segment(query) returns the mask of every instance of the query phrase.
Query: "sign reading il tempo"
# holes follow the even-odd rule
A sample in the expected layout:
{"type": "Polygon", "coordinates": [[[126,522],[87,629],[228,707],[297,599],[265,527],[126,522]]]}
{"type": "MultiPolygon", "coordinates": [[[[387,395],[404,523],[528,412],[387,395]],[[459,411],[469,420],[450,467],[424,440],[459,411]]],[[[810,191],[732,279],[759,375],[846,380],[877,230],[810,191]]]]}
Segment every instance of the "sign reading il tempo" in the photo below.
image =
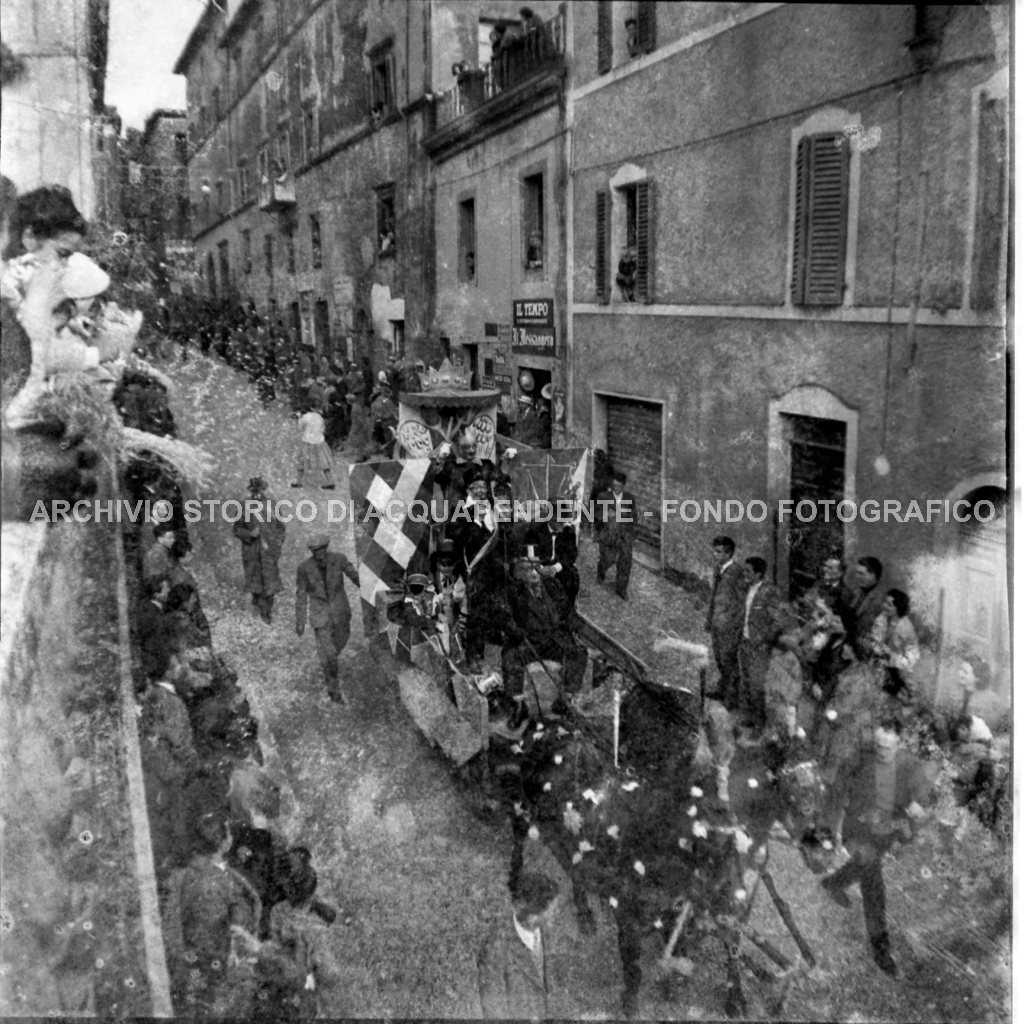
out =
{"type": "Polygon", "coordinates": [[[518,299],[513,301],[513,329],[512,348],[514,352],[555,356],[554,299],[518,299]]]}

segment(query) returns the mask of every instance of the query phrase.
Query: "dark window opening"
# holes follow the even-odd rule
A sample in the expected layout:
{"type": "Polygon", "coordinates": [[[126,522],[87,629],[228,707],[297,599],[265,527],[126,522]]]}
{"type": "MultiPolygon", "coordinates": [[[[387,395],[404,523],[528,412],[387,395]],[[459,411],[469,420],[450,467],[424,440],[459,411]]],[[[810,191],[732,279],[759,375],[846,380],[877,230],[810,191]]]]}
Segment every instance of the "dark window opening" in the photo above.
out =
{"type": "Polygon", "coordinates": [[[294,232],[290,231],[287,236],[286,245],[287,272],[290,274],[296,274],[296,245],[294,232]]]}
{"type": "Polygon", "coordinates": [[[319,146],[316,112],[315,108],[308,108],[303,115],[303,143],[304,149],[303,162],[309,162],[317,153],[319,146]]]}
{"type": "Polygon", "coordinates": [[[392,40],[388,40],[373,49],[370,54],[371,69],[370,76],[370,107],[372,116],[378,123],[395,111],[394,62],[392,40]]]}
{"type": "Polygon", "coordinates": [[[459,259],[458,280],[463,283],[476,283],[476,247],[475,224],[475,200],[471,198],[460,202],[459,207],[458,241],[459,259]]]}
{"type": "Polygon", "coordinates": [[[248,275],[252,270],[252,246],[251,231],[247,229],[242,231],[243,265],[243,272],[248,275]]]}
{"type": "Polygon", "coordinates": [[[543,173],[526,177],[523,181],[523,221],[522,230],[525,246],[525,268],[530,269],[539,269],[544,267],[544,182],[543,173]]]}
{"type": "Polygon", "coordinates": [[[384,257],[394,256],[396,236],[395,201],[395,192],[393,184],[382,186],[377,190],[377,217],[378,255],[384,257]]]}
{"type": "Polygon", "coordinates": [[[272,235],[268,234],[264,236],[264,251],[265,271],[268,277],[273,277],[273,257],[274,239],[272,235]]]}
{"type": "Polygon", "coordinates": [[[310,214],[310,221],[311,244],[312,264],[313,268],[321,268],[322,262],[321,227],[319,214],[310,214]]]}

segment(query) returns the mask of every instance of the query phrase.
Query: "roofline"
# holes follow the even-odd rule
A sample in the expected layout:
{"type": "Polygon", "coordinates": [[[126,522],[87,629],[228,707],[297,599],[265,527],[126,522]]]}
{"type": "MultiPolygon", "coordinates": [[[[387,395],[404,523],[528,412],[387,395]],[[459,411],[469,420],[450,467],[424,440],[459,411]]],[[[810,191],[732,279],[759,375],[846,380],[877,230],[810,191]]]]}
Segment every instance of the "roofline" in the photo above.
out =
{"type": "Polygon", "coordinates": [[[212,0],[208,0],[205,9],[199,18],[173,68],[173,74],[185,74],[195,51],[201,43],[209,30],[215,11],[219,9],[212,0]]]}
{"type": "Polygon", "coordinates": [[[143,142],[147,139],[159,118],[174,119],[187,119],[187,112],[184,110],[168,108],[160,108],[151,112],[145,120],[142,135],[143,142]]]}

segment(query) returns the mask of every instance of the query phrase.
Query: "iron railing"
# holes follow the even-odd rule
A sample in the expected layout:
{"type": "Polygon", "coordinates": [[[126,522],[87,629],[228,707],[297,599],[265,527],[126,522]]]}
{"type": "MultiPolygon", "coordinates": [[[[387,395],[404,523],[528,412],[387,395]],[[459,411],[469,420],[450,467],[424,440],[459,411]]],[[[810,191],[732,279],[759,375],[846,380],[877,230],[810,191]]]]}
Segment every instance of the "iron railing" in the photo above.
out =
{"type": "Polygon", "coordinates": [[[516,87],[539,73],[562,67],[565,50],[565,13],[563,8],[556,16],[525,33],[508,38],[494,59],[488,64],[477,66],[462,64],[454,87],[437,97],[435,105],[435,128],[439,128],[482,106],[500,94],[516,87]]]}

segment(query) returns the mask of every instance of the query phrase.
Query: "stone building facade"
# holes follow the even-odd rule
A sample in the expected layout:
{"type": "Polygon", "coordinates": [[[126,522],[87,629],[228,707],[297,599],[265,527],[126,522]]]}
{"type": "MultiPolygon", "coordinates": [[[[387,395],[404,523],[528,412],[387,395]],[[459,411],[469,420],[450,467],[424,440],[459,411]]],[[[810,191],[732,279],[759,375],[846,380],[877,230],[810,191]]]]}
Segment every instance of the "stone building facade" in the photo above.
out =
{"type": "Polygon", "coordinates": [[[282,319],[297,342],[318,350],[381,363],[386,352],[429,356],[428,321],[433,284],[431,200],[419,151],[428,104],[424,38],[430,33],[427,4],[252,1],[221,8],[208,4],[175,67],[187,77],[194,243],[207,294],[254,304],[260,313],[282,319]]]}
{"type": "Polygon", "coordinates": [[[1005,322],[1008,187],[1006,10],[980,7],[629,3],[614,1],[571,5],[573,83],[568,102],[572,135],[570,331],[571,427],[631,472],[631,486],[654,516],[641,529],[648,559],[663,567],[700,573],[715,534],[733,534],[743,555],[763,555],[780,585],[795,590],[807,584],[826,552],[877,556],[888,566],[882,584],[915,593],[920,619],[938,628],[948,651],[991,650],[1004,685],[1008,679],[1005,500],[1007,356],[1005,322]],[[839,501],[918,501],[940,500],[930,522],[859,513],[849,522],[824,521],[824,504],[810,523],[779,514],[779,500],[839,501]],[[947,522],[945,500],[991,498],[994,521],[947,522]],[[698,500],[697,522],[658,515],[662,501],[698,500]],[[705,516],[704,500],[744,506],[736,522],[705,516]]]}

